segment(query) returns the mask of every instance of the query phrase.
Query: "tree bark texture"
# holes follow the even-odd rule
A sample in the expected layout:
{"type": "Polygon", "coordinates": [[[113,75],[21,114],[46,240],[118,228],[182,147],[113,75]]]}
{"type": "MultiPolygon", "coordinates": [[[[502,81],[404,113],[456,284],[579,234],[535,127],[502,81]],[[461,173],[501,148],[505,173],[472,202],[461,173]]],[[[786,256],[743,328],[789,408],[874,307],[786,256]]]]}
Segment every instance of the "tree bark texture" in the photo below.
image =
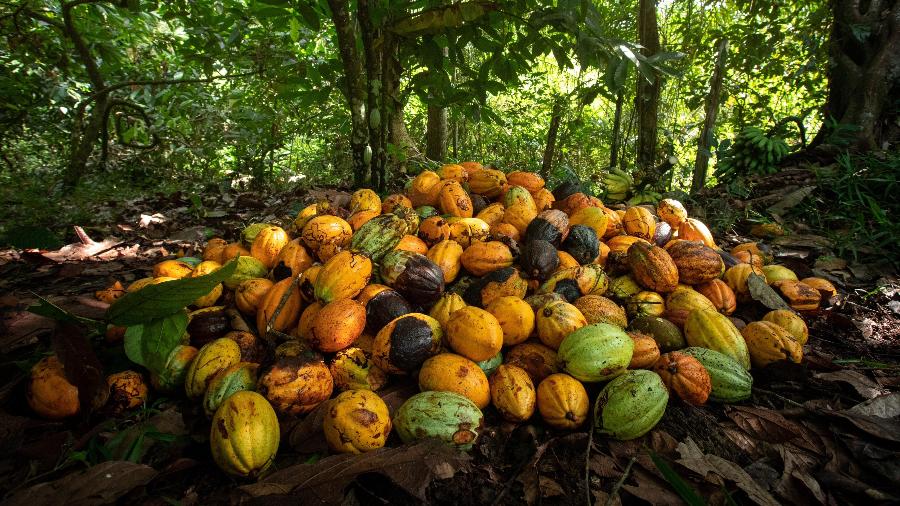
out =
{"type": "MultiPolygon", "coordinates": [[[[446,159],[449,135],[448,116],[448,112],[446,107],[429,104],[427,108],[426,143],[426,157],[432,160],[443,161],[446,159]]],[[[445,59],[448,55],[448,47],[443,47],[443,56],[445,59]]]]}
{"type": "Polygon", "coordinates": [[[350,142],[352,167],[355,187],[362,187],[369,170],[372,153],[369,144],[369,132],[366,119],[367,99],[366,81],[363,72],[363,63],[357,48],[356,31],[349,15],[349,0],[328,0],[337,34],[339,52],[347,83],[347,97],[351,114],[351,127],[350,142]]]}
{"type": "Polygon", "coordinates": [[[710,140],[715,125],[718,112],[723,80],[725,72],[728,43],[727,39],[723,39],[719,42],[715,67],[710,82],[710,86],[705,103],[705,119],[700,134],[691,187],[691,192],[695,193],[702,189],[705,185],[710,155],[710,140]]]}
{"type": "Polygon", "coordinates": [[[427,110],[426,141],[426,157],[432,160],[441,161],[445,161],[448,141],[448,114],[446,108],[432,105],[428,105],[427,110]]]}
{"type": "MultiPolygon", "coordinates": [[[[834,19],[832,28],[830,46],[829,94],[824,111],[826,120],[832,118],[843,124],[859,126],[854,143],[857,149],[881,149],[888,143],[897,141],[900,131],[897,125],[898,113],[896,98],[900,92],[900,12],[900,0],[832,0],[834,19]]],[[[823,128],[812,144],[816,145],[825,141],[823,128]]]]}
{"type": "MultiPolygon", "coordinates": [[[[637,80],[637,90],[636,99],[639,122],[637,146],[637,167],[643,174],[646,181],[652,183],[660,176],[654,173],[654,162],[656,153],[658,112],[661,84],[660,78],[656,77],[652,83],[647,81],[639,72],[637,80]]],[[[639,41],[643,48],[641,52],[646,56],[650,56],[660,51],[656,4],[656,0],[640,0],[638,21],[639,41]]]]}
{"type": "Polygon", "coordinates": [[[620,89],[617,94],[615,105],[614,121],[613,128],[613,135],[610,152],[610,158],[609,167],[614,168],[617,166],[618,162],[621,139],[621,127],[622,113],[624,98],[624,90],[620,89]]]}
{"type": "Polygon", "coordinates": [[[547,135],[547,139],[542,160],[541,176],[546,180],[549,176],[552,169],[552,165],[556,150],[557,138],[563,110],[563,105],[561,100],[557,99],[554,103],[551,114],[551,120],[547,135]]]}
{"type": "Polygon", "coordinates": [[[362,43],[365,57],[365,80],[367,87],[367,116],[369,143],[371,150],[371,158],[369,169],[370,180],[371,186],[379,190],[384,190],[385,169],[387,160],[386,149],[389,120],[389,113],[385,99],[383,53],[387,49],[384,45],[376,47],[376,39],[384,42],[381,36],[381,30],[373,25],[371,14],[369,8],[369,0],[358,0],[357,2],[362,43]]]}

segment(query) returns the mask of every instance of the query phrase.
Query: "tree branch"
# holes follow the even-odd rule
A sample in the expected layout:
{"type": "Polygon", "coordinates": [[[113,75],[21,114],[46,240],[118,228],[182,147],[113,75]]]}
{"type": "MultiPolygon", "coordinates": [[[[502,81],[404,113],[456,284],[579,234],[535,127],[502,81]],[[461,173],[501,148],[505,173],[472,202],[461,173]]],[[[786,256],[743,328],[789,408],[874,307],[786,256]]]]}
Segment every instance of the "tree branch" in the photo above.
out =
{"type": "Polygon", "coordinates": [[[108,86],[93,93],[83,100],[90,101],[95,99],[100,95],[107,94],[113,91],[132,86],[145,85],[168,85],[198,83],[204,83],[222,79],[234,79],[253,76],[261,74],[263,70],[258,70],[249,72],[237,74],[229,74],[204,78],[172,79],[141,80],[127,81],[108,86]]]}

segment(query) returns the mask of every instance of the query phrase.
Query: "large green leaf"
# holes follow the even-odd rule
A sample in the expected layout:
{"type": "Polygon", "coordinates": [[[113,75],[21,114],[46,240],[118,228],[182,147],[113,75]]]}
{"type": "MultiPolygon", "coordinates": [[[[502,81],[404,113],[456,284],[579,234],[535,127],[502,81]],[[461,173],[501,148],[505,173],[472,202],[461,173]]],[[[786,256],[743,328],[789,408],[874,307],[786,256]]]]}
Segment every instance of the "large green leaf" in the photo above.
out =
{"type": "Polygon", "coordinates": [[[153,372],[161,372],[171,351],[177,346],[181,344],[188,322],[188,315],[184,310],[162,318],[158,318],[143,324],[131,326],[126,331],[124,341],[125,352],[129,359],[153,372]]]}
{"type": "Polygon", "coordinates": [[[235,271],[237,264],[237,260],[233,260],[213,273],[195,278],[181,279],[148,286],[138,291],[126,294],[111,305],[107,312],[107,319],[111,324],[126,326],[137,325],[174,314],[184,308],[196,299],[209,293],[215,286],[231,276],[235,271]]]}

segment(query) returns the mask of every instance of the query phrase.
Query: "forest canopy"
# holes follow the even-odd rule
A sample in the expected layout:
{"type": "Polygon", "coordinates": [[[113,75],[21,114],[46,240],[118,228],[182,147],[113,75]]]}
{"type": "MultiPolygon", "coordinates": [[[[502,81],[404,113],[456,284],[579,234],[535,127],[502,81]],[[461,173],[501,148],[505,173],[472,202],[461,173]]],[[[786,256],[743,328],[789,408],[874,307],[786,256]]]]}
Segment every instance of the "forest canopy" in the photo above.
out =
{"type": "Polygon", "coordinates": [[[537,170],[553,181],[574,177],[593,182],[595,192],[603,194],[602,174],[615,167],[633,174],[637,191],[695,191],[730,174],[771,171],[783,156],[820,144],[881,149],[896,132],[896,51],[898,44],[896,2],[824,2],[645,0],[610,3],[577,0],[486,2],[303,0],[182,1],[20,0],[1,4],[0,171],[5,182],[21,181],[38,195],[75,189],[77,194],[106,189],[179,188],[187,181],[265,186],[364,183],[382,190],[435,163],[475,159],[509,170],[537,170]],[[775,162],[743,163],[733,144],[747,127],[771,137],[775,162]]]}

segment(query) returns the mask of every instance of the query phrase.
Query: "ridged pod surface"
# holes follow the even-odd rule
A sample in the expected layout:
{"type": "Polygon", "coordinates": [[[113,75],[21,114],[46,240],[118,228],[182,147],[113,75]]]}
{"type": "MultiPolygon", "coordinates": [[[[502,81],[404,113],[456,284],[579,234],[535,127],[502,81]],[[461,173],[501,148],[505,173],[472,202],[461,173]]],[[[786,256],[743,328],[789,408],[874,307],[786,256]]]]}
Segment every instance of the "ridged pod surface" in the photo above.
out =
{"type": "Polygon", "coordinates": [[[410,442],[431,437],[435,437],[447,444],[463,450],[470,450],[478,438],[483,422],[483,415],[480,409],[466,397],[450,392],[436,392],[430,391],[417,394],[409,398],[396,412],[393,420],[394,428],[403,442],[410,442]]]}
{"type": "Polygon", "coordinates": [[[577,379],[587,382],[606,381],[623,373],[627,368],[631,360],[634,346],[632,339],[619,327],[612,325],[601,323],[583,327],[568,335],[561,344],[557,353],[559,364],[568,373],[577,379]]]}
{"type": "Polygon", "coordinates": [[[557,373],[546,377],[539,384],[536,391],[537,407],[542,419],[550,426],[558,429],[567,430],[575,429],[581,426],[587,418],[590,408],[589,397],[582,383],[567,374],[557,373]]]}
{"type": "Polygon", "coordinates": [[[646,434],[657,424],[664,414],[669,398],[668,390],[659,375],[654,372],[646,370],[632,370],[625,373],[609,382],[598,395],[594,408],[595,428],[600,434],[610,436],[620,440],[631,440],[646,434]]]}
{"type": "Polygon", "coordinates": [[[501,365],[490,378],[490,389],[491,399],[494,406],[505,420],[516,423],[528,420],[532,415],[535,409],[536,395],[533,383],[526,371],[519,367],[512,365],[501,365]]]}
{"type": "Polygon", "coordinates": [[[481,409],[485,408],[491,401],[490,387],[487,376],[476,363],[462,356],[452,353],[441,353],[428,359],[423,363],[418,376],[419,387],[421,391],[443,391],[452,392],[462,395],[470,400],[481,409]]]}
{"type": "Polygon", "coordinates": [[[391,431],[392,425],[388,407],[378,395],[368,390],[348,390],[337,396],[328,406],[328,411],[323,420],[323,432],[330,448],[337,452],[359,454],[375,450],[384,446],[391,431]]]}
{"type": "Polygon", "coordinates": [[[750,355],[744,338],[732,322],[725,316],[715,311],[707,310],[696,310],[691,312],[685,322],[684,329],[685,338],[689,346],[706,348],[721,352],[733,358],[743,367],[748,370],[750,369],[750,355]]]}
{"type": "Polygon", "coordinates": [[[245,477],[257,477],[273,463],[280,441],[280,428],[276,413],[265,398],[255,392],[247,391],[240,391],[227,398],[213,416],[210,432],[210,445],[214,461],[224,471],[233,475],[245,477]]]}
{"type": "Polygon", "coordinates": [[[712,386],[709,399],[716,402],[733,403],[750,398],[754,378],[742,366],[729,356],[713,350],[697,347],[689,347],[679,351],[697,359],[705,368],[709,374],[712,386]]]}

